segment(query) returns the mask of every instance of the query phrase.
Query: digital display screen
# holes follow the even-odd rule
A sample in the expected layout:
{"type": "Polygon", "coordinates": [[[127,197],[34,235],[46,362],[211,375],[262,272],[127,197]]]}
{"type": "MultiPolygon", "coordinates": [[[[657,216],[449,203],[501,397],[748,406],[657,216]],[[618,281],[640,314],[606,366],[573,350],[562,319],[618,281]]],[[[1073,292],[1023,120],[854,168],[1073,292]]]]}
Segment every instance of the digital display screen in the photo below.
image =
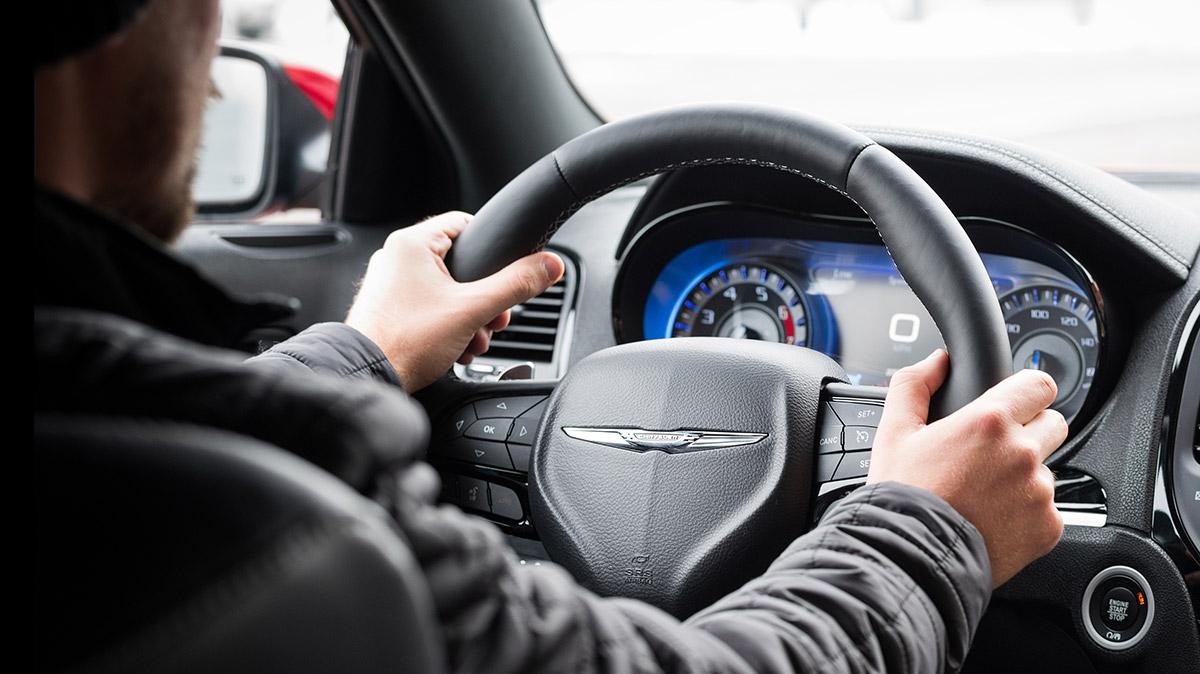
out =
{"type": "MultiPolygon", "coordinates": [[[[653,284],[644,312],[644,335],[649,338],[710,335],[786,341],[825,352],[843,365],[852,384],[886,385],[896,370],[919,360],[944,343],[937,326],[897,270],[883,245],[838,242],[759,238],[710,240],[687,249],[668,262],[653,284]]],[[[1021,336],[1020,289],[1031,288],[1036,300],[1056,303],[1079,314],[1080,320],[1092,320],[1092,311],[1079,300],[1089,296],[1063,273],[1044,264],[1015,257],[986,254],[981,255],[1000,301],[1012,295],[1013,319],[1007,328],[1014,339],[1021,336]]],[[[1055,342],[1042,350],[1066,349],[1055,342]]],[[[1042,352],[1031,348],[1029,358],[1037,359],[1042,352]]]]}

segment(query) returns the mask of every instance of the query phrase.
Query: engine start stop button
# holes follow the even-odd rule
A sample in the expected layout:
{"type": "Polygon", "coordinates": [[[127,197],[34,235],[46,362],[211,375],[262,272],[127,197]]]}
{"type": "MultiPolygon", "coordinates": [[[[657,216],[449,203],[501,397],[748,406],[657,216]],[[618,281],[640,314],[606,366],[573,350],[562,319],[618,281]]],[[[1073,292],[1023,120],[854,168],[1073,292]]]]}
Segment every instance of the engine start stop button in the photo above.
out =
{"type": "Polygon", "coordinates": [[[1110,650],[1125,650],[1136,644],[1146,633],[1153,619],[1154,609],[1150,587],[1144,576],[1132,568],[1123,566],[1114,566],[1106,569],[1095,576],[1085,590],[1082,603],[1083,622],[1090,638],[1099,645],[1110,650]]]}

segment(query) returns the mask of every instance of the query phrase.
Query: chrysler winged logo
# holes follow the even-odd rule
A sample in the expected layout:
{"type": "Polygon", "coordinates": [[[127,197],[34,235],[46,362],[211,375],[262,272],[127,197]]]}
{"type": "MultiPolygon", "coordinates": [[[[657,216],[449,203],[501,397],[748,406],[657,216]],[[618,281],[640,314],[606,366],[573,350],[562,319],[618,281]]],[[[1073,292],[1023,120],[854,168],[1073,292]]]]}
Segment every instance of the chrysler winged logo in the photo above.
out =
{"type": "Polygon", "coordinates": [[[657,450],[669,453],[675,453],[734,447],[754,444],[767,437],[767,434],[756,433],[690,430],[660,431],[630,428],[562,427],[563,432],[570,437],[580,440],[617,448],[635,451],[657,450]]]}

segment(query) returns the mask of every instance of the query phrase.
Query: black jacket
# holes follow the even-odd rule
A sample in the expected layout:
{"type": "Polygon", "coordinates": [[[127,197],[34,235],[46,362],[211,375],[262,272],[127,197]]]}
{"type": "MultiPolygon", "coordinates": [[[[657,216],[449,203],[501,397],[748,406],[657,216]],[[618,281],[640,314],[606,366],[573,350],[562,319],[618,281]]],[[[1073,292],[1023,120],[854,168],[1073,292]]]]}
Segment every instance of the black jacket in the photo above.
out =
{"type": "Polygon", "coordinates": [[[926,491],[889,482],[861,488],[830,509],[818,527],[792,544],[763,575],[683,623],[654,608],[632,600],[599,597],[580,587],[558,566],[519,566],[494,526],[450,507],[434,505],[438,478],[420,459],[427,438],[420,410],[402,396],[395,373],[374,343],[342,323],[319,324],[247,361],[233,348],[259,323],[280,317],[287,309],[271,298],[246,301],[230,297],[160,245],[133,229],[61,197],[35,191],[40,282],[35,287],[34,334],[36,382],[35,414],[86,414],[173,420],[231,431],[261,440],[304,457],[365,492],[375,487],[380,474],[389,476],[389,500],[401,537],[423,568],[422,579],[434,600],[449,665],[454,671],[737,672],[940,672],[959,667],[990,596],[990,567],[981,534],[943,501],[926,491]]]}

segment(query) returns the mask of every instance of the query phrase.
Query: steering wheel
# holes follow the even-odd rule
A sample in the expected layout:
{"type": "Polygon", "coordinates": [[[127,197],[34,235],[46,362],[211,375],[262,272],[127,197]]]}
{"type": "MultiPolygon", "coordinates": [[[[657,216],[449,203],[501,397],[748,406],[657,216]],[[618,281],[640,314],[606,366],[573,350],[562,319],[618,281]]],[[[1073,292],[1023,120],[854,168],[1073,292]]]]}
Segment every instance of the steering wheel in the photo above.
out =
{"type": "MultiPolygon", "coordinates": [[[[608,348],[580,360],[556,388],[543,415],[532,451],[529,497],[533,520],[549,555],[597,593],[640,598],[682,618],[756,575],[808,525],[815,480],[829,480],[829,464],[852,455],[840,453],[868,435],[880,412],[880,391],[845,384],[845,373],[834,360],[818,352],[792,345],[711,338],[648,341],[608,348]]],[[[680,167],[727,164],[756,166],[812,179],[854,200],[874,222],[901,274],[934,318],[955,364],[930,416],[943,416],[972,400],[1012,371],[1009,344],[998,302],[981,259],[955,217],[934,191],[894,154],[847,127],[787,110],[746,105],[701,105],[653,113],[602,126],[563,145],[522,172],[483,206],[454,246],[447,266],[459,281],[477,280],[542,247],[565,221],[581,207],[620,186],[680,167]]]]}

